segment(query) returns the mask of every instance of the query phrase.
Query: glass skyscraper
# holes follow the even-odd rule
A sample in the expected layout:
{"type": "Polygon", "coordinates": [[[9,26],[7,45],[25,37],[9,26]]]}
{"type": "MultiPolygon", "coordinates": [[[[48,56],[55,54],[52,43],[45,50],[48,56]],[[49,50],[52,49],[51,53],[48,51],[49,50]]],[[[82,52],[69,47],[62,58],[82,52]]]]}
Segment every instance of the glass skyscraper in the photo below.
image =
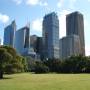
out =
{"type": "Polygon", "coordinates": [[[16,25],[15,21],[11,21],[13,22],[5,28],[4,33],[4,45],[8,45],[14,47],[15,38],[16,26],[16,25]]]}
{"type": "Polygon", "coordinates": [[[45,59],[49,58],[53,59],[51,58],[59,58],[59,20],[57,14],[54,12],[51,13],[47,15],[46,14],[43,20],[43,34],[42,32],[43,36],[43,52],[44,58],[47,58],[45,59]]]}
{"type": "Polygon", "coordinates": [[[78,35],[80,40],[80,45],[81,51],[80,49],[81,53],[79,54],[84,55],[85,55],[85,46],[84,33],[84,24],[83,15],[81,13],[77,12],[73,12],[73,13],[67,15],[66,18],[66,32],[67,36],[70,35],[78,35]]]}
{"type": "Polygon", "coordinates": [[[28,53],[28,52],[30,48],[30,34],[29,36],[30,32],[30,28],[27,26],[24,27],[16,31],[15,38],[15,47],[18,53],[21,54],[28,53]]]}

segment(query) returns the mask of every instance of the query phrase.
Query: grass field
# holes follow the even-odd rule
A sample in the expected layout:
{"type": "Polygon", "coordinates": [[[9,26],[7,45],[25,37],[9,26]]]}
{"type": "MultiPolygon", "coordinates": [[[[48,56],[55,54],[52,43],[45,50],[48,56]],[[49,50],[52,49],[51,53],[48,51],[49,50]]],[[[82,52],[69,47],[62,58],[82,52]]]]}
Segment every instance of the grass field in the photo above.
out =
{"type": "Polygon", "coordinates": [[[17,74],[11,75],[7,75],[3,76],[6,78],[2,80],[0,80],[0,90],[90,90],[90,75],[88,74],[33,74],[26,73],[22,74],[17,74]]]}

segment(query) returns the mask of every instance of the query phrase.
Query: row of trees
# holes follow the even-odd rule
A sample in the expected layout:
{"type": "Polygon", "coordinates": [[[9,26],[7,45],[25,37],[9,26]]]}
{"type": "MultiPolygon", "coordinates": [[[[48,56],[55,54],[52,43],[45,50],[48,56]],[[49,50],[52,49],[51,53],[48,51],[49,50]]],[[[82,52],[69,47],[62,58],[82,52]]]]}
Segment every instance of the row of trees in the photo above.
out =
{"type": "Polygon", "coordinates": [[[2,79],[3,78],[3,74],[5,73],[10,74],[14,73],[23,72],[27,70],[27,62],[25,58],[17,54],[15,49],[9,46],[0,46],[0,78],[2,79]]]}
{"type": "Polygon", "coordinates": [[[82,56],[81,55],[77,56],[72,56],[64,60],[55,59],[51,59],[42,61],[38,60],[37,61],[32,59],[33,58],[28,57],[24,57],[17,54],[15,49],[11,47],[7,46],[0,46],[0,78],[3,78],[3,74],[5,73],[9,74],[16,73],[24,72],[26,71],[38,73],[47,73],[51,72],[62,73],[90,73],[90,57],[82,56]]]}
{"type": "Polygon", "coordinates": [[[29,63],[28,63],[30,67],[29,66],[29,70],[34,72],[37,73],[46,73],[50,72],[63,73],[90,73],[90,57],[87,57],[79,55],[80,56],[72,56],[64,60],[52,59],[47,60],[43,61],[37,61],[29,60],[29,63]]]}

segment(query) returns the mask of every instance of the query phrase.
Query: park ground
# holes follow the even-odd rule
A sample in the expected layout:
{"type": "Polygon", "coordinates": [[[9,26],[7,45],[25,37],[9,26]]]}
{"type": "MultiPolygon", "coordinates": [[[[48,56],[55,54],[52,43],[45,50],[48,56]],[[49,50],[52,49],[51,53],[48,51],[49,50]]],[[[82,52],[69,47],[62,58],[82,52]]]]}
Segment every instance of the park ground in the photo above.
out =
{"type": "Polygon", "coordinates": [[[27,73],[23,73],[21,74],[16,74],[8,75],[4,75],[4,79],[0,80],[0,90],[90,90],[90,74],[33,74],[27,73]]]}

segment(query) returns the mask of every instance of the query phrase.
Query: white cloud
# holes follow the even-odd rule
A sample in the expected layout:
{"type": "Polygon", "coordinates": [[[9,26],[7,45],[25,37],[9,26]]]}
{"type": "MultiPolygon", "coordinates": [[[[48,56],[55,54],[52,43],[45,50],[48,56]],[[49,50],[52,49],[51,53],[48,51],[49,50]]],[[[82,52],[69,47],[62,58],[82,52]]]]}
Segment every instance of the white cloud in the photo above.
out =
{"type": "Polygon", "coordinates": [[[4,23],[5,25],[9,20],[9,16],[8,16],[4,14],[1,14],[0,12],[0,22],[4,23]]]}
{"type": "Polygon", "coordinates": [[[90,2],[90,0],[87,1],[90,2]]]}
{"type": "Polygon", "coordinates": [[[44,1],[44,2],[41,0],[26,0],[26,4],[29,5],[36,6],[34,5],[46,6],[48,5],[48,3],[44,1]]]}
{"type": "Polygon", "coordinates": [[[59,22],[60,26],[59,24],[60,28],[60,32],[59,33],[61,39],[63,37],[66,36],[66,15],[70,13],[70,11],[66,10],[61,10],[63,11],[59,13],[59,22]]]}
{"type": "Polygon", "coordinates": [[[89,26],[89,22],[85,17],[84,20],[84,27],[87,31],[87,29],[89,26]]]}
{"type": "Polygon", "coordinates": [[[74,8],[74,4],[75,4],[77,0],[68,0],[68,3],[67,0],[58,0],[57,7],[60,8],[66,5],[64,4],[67,3],[68,7],[69,8],[73,9],[74,8]]]}
{"type": "Polygon", "coordinates": [[[31,26],[33,30],[40,32],[42,31],[42,19],[41,18],[39,19],[40,18],[36,19],[33,21],[31,26]]]}
{"type": "Polygon", "coordinates": [[[14,2],[18,5],[22,3],[23,0],[13,0],[13,2],[14,2]]]}
{"type": "Polygon", "coordinates": [[[57,7],[60,8],[61,8],[64,2],[64,0],[59,0],[57,4],[57,7]]]}
{"type": "Polygon", "coordinates": [[[90,56],[90,45],[86,45],[85,50],[86,52],[86,56],[90,56]]]}
{"type": "Polygon", "coordinates": [[[90,39],[89,35],[90,36],[89,30],[90,30],[89,28],[90,24],[89,26],[89,22],[85,17],[84,20],[84,26],[85,38],[85,46],[86,56],[89,56],[90,54],[90,44],[89,37],[90,39]]]}
{"type": "Polygon", "coordinates": [[[40,0],[26,0],[26,4],[31,5],[37,5],[38,4],[40,0]]]}

